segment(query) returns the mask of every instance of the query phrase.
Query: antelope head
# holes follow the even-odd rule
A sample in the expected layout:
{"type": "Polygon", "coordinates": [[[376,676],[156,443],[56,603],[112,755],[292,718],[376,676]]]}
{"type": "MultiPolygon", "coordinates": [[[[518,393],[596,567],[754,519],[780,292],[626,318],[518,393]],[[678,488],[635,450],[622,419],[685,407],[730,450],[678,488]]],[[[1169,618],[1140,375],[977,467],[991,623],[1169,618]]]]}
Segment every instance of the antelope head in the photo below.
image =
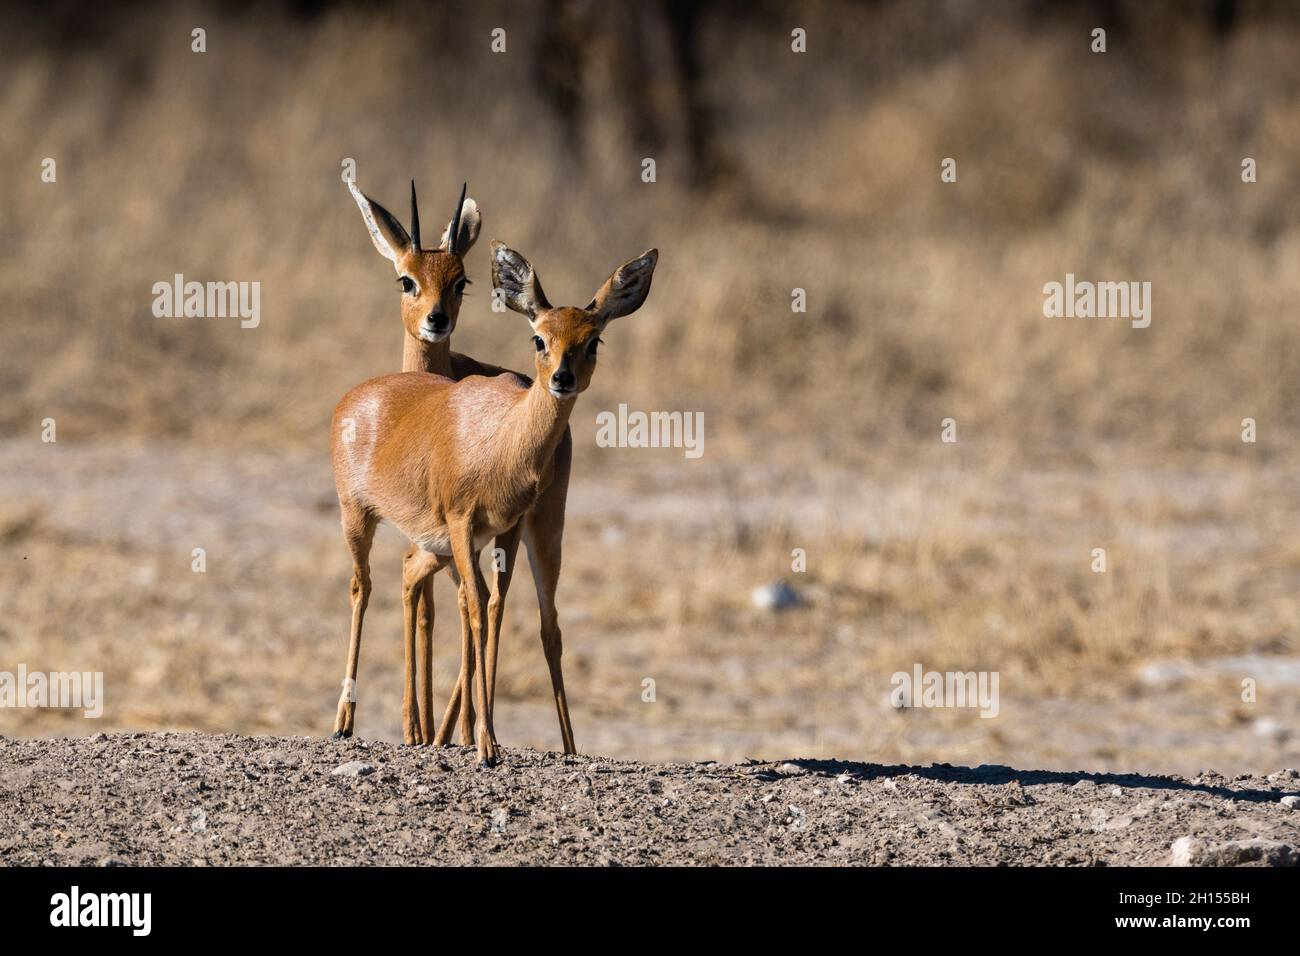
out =
{"type": "Polygon", "coordinates": [[[494,240],[491,253],[493,286],[501,290],[506,306],[527,317],[533,332],[532,340],[536,351],[536,381],[545,384],[551,395],[560,400],[571,399],[588,387],[595,367],[600,336],[609,322],[638,310],[647,298],[658,256],[657,249],[651,249],[619,266],[585,307],[554,307],[549,304],[535,270],[523,255],[494,240]]]}
{"type": "Polygon", "coordinates": [[[466,197],[464,185],[452,216],[436,249],[421,248],[419,217],[415,184],[411,181],[411,228],[409,234],[399,220],[378,203],[366,196],[349,180],[348,187],[360,210],[373,243],[380,254],[393,263],[401,293],[401,310],[404,327],[411,337],[430,343],[442,342],[454,331],[464,290],[468,282],[462,258],[477,239],[481,224],[481,217],[475,200],[466,197]]]}

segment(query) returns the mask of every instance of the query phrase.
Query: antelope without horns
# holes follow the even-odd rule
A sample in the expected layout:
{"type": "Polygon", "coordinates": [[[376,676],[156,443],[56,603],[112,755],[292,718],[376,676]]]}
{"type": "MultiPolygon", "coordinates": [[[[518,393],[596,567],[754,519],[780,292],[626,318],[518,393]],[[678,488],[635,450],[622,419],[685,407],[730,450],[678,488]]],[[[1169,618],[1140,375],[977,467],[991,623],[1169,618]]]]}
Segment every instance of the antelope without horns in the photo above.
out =
{"type": "MultiPolygon", "coordinates": [[[[472,375],[459,381],[424,372],[409,372],[373,379],[349,391],[336,406],[333,421],[332,457],[345,537],[353,560],[351,633],[345,686],[354,681],[364,614],[370,591],[369,553],[378,521],[387,519],[405,534],[415,548],[403,571],[403,604],[407,677],[403,699],[404,735],[413,739],[419,731],[414,673],[417,601],[429,577],[441,567],[452,565],[460,576],[472,634],[472,657],[461,666],[473,681],[473,698],[479,714],[476,739],[479,761],[489,766],[497,759],[486,677],[486,584],[476,560],[483,545],[512,528],[529,512],[552,479],[556,449],[564,435],[576,396],[588,387],[595,368],[599,337],[611,320],[635,312],[647,298],[658,256],[653,249],[619,266],[584,308],[550,306],[534,268],[518,253],[495,241],[492,246],[493,281],[508,307],[525,316],[533,330],[536,378],[530,383],[509,372],[491,377],[472,375]]],[[[354,701],[341,701],[335,732],[350,731],[354,701]]]]}

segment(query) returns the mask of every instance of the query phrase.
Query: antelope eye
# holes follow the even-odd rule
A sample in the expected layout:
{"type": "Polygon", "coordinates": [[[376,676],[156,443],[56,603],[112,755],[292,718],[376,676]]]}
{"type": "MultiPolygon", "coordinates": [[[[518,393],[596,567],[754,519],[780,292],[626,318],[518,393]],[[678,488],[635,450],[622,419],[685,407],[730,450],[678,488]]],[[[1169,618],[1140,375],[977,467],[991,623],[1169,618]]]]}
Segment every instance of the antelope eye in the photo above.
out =
{"type": "Polygon", "coordinates": [[[591,340],[587,348],[587,354],[594,357],[597,353],[598,347],[601,343],[601,339],[598,338],[591,340]]]}
{"type": "Polygon", "coordinates": [[[415,290],[416,286],[414,281],[408,276],[400,276],[398,282],[404,294],[412,294],[415,290]]]}
{"type": "Polygon", "coordinates": [[[466,286],[469,280],[462,278],[457,281],[454,286],[454,293],[459,296],[463,294],[466,286]]]}
{"type": "Polygon", "coordinates": [[[544,350],[545,344],[542,338],[537,335],[533,335],[533,341],[535,345],[536,351],[540,352],[544,350]]]}

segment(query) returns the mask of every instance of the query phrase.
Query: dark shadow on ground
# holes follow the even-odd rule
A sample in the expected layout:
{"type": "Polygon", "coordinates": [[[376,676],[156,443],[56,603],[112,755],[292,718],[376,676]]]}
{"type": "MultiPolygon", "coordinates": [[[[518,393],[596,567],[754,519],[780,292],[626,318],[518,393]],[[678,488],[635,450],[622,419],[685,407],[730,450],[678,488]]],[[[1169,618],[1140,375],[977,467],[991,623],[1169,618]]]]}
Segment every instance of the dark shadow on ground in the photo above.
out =
{"type": "MultiPolygon", "coordinates": [[[[1225,778],[1222,784],[1189,781],[1169,776],[1151,776],[1134,773],[1125,774],[1029,770],[1021,770],[1001,765],[983,765],[973,768],[939,764],[929,766],[881,765],[853,761],[797,759],[786,762],[818,775],[837,777],[843,774],[866,780],[913,774],[924,779],[961,784],[1004,785],[1017,782],[1024,787],[1051,784],[1074,785],[1081,781],[1090,781],[1098,785],[1201,793],[1219,798],[1255,802],[1276,802],[1293,791],[1236,788],[1225,778]]],[[[783,775],[774,769],[769,772],[774,780],[783,775]]],[[[778,767],[780,761],[771,764],[778,767]]]]}

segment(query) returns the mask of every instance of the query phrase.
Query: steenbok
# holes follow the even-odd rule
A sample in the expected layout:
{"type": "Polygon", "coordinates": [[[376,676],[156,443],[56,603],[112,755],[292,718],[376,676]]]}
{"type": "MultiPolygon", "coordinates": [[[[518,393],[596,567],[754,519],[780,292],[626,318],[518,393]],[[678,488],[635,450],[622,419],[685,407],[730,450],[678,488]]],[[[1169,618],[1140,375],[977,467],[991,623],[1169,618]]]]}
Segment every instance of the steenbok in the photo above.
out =
{"type": "MultiPolygon", "coordinates": [[[[348,185],[377,250],[394,264],[401,293],[400,308],[404,332],[403,371],[424,371],[457,380],[473,375],[496,376],[508,370],[481,362],[449,348],[468,280],[462,259],[478,237],[482,220],[475,200],[466,197],[465,185],[437,248],[421,248],[418,205],[414,180],[411,184],[411,231],[407,233],[395,216],[348,181],[348,185]]],[[[565,509],[572,456],[572,441],[568,428],[557,447],[552,481],[520,523],[497,537],[488,609],[487,666],[488,698],[494,699],[497,653],[504,609],[521,537],[530,560],[539,605],[542,643],[551,675],[564,753],[576,752],[562,676],[562,642],[554,600],[560,572],[565,509]]],[[[419,732],[414,743],[448,744],[459,713],[460,744],[472,745],[473,709],[467,697],[462,708],[462,688],[468,676],[462,672],[455,683],[435,736],[432,683],[433,577],[427,578],[417,605],[417,656],[419,732]]],[[[461,627],[462,663],[470,659],[471,634],[466,595],[454,566],[448,569],[457,584],[461,627]]],[[[342,697],[355,697],[355,684],[345,682],[342,697]]],[[[335,736],[350,736],[350,729],[335,736]]],[[[405,557],[412,561],[414,548],[405,557]]]]}
{"type": "MultiPolygon", "coordinates": [[[[575,397],[591,383],[600,335],[610,321],[638,310],[648,294],[658,254],[653,249],[617,268],[585,308],[551,307],[532,266],[518,253],[495,241],[492,248],[493,281],[510,308],[526,316],[534,332],[536,378],[531,382],[511,372],[491,377],[472,375],[458,381],[426,372],[406,372],[374,379],[353,389],[338,402],[333,417],[332,459],[345,537],[354,562],[351,587],[352,621],[345,688],[355,685],[363,617],[370,593],[369,554],[378,521],[387,519],[406,535],[413,546],[402,571],[406,675],[403,699],[403,738],[414,744],[421,736],[415,675],[418,602],[428,580],[440,568],[453,565],[461,581],[474,645],[464,650],[460,676],[460,699],[467,704],[473,695],[480,717],[476,738],[479,760],[489,766],[496,758],[486,664],[487,588],[477,561],[483,545],[513,528],[531,511],[553,480],[557,447],[566,434],[575,397]]],[[[559,663],[558,628],[548,629],[544,610],[543,637],[563,724],[567,715],[559,663]]],[[[336,720],[336,736],[352,732],[356,696],[344,693],[336,720]]]]}

